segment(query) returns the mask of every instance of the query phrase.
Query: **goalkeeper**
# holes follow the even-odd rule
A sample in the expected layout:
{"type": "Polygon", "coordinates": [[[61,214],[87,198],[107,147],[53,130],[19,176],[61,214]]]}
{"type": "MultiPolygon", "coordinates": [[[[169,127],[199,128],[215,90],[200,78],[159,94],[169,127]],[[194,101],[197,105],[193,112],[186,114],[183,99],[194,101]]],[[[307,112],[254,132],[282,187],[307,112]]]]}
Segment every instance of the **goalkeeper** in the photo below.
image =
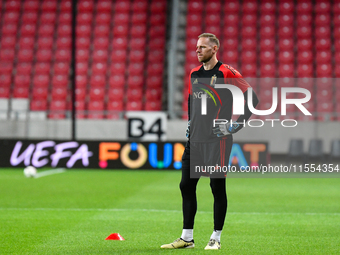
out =
{"type": "MultiPolygon", "coordinates": [[[[229,159],[233,141],[232,135],[240,130],[251,115],[247,102],[248,98],[248,93],[252,93],[251,97],[254,108],[258,103],[258,99],[248,83],[243,79],[240,73],[230,66],[218,61],[216,55],[220,45],[218,40],[214,34],[205,33],[200,35],[197,44],[196,52],[199,60],[203,64],[193,69],[190,74],[189,94],[188,105],[189,117],[187,133],[188,139],[182,159],[182,178],[180,184],[180,188],[182,196],[183,224],[183,228],[181,237],[169,244],[162,245],[161,248],[194,248],[194,243],[193,232],[195,215],[197,210],[196,187],[200,177],[208,173],[197,172],[197,167],[218,166],[228,166],[229,159]],[[243,115],[239,116],[236,123],[231,124],[233,96],[229,89],[219,89],[215,88],[215,84],[230,84],[235,86],[242,91],[245,101],[245,110],[243,115]],[[228,123],[213,126],[214,119],[227,119],[228,123]],[[207,109],[205,115],[202,105],[205,105],[207,109]]],[[[221,233],[223,228],[227,210],[226,179],[226,174],[222,172],[209,173],[211,190],[214,198],[214,228],[209,241],[205,248],[207,250],[216,250],[221,248],[221,233]]]]}

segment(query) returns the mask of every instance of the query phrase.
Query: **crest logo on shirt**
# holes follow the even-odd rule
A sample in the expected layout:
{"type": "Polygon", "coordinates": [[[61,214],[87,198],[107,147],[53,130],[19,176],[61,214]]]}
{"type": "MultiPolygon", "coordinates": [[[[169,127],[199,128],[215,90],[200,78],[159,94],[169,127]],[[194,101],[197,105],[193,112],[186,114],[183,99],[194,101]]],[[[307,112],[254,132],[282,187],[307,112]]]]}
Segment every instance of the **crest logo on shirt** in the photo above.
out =
{"type": "Polygon", "coordinates": [[[216,82],[217,78],[216,74],[215,74],[211,77],[210,84],[213,88],[216,82]]]}

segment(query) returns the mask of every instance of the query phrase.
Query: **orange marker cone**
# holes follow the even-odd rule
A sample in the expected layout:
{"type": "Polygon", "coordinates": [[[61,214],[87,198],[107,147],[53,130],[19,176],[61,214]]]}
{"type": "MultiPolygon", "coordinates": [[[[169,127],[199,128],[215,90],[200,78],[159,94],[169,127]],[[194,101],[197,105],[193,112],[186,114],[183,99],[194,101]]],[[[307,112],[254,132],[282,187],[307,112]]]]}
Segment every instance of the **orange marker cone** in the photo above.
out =
{"type": "Polygon", "coordinates": [[[118,240],[122,241],[125,240],[119,233],[113,233],[109,235],[105,240],[118,240]]]}

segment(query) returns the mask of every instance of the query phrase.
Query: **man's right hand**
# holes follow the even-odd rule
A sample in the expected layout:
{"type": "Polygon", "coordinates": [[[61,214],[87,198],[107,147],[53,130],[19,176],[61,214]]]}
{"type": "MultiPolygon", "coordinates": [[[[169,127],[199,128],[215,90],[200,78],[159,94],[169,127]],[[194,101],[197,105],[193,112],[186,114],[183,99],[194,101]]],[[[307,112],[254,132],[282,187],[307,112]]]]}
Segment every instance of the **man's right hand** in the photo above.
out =
{"type": "Polygon", "coordinates": [[[191,120],[189,120],[187,126],[186,133],[186,137],[189,138],[190,134],[190,126],[191,120]]]}

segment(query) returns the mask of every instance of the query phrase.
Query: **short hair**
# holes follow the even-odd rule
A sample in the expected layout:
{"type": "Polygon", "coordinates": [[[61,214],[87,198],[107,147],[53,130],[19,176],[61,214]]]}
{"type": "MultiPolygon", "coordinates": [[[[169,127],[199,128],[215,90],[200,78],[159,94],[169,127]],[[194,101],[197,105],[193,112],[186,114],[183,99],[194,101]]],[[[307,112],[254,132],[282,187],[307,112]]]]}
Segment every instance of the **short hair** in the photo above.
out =
{"type": "Polygon", "coordinates": [[[217,45],[218,49],[220,47],[220,43],[218,38],[213,34],[209,33],[202,33],[202,34],[197,37],[200,38],[209,38],[210,42],[211,42],[217,45]]]}

